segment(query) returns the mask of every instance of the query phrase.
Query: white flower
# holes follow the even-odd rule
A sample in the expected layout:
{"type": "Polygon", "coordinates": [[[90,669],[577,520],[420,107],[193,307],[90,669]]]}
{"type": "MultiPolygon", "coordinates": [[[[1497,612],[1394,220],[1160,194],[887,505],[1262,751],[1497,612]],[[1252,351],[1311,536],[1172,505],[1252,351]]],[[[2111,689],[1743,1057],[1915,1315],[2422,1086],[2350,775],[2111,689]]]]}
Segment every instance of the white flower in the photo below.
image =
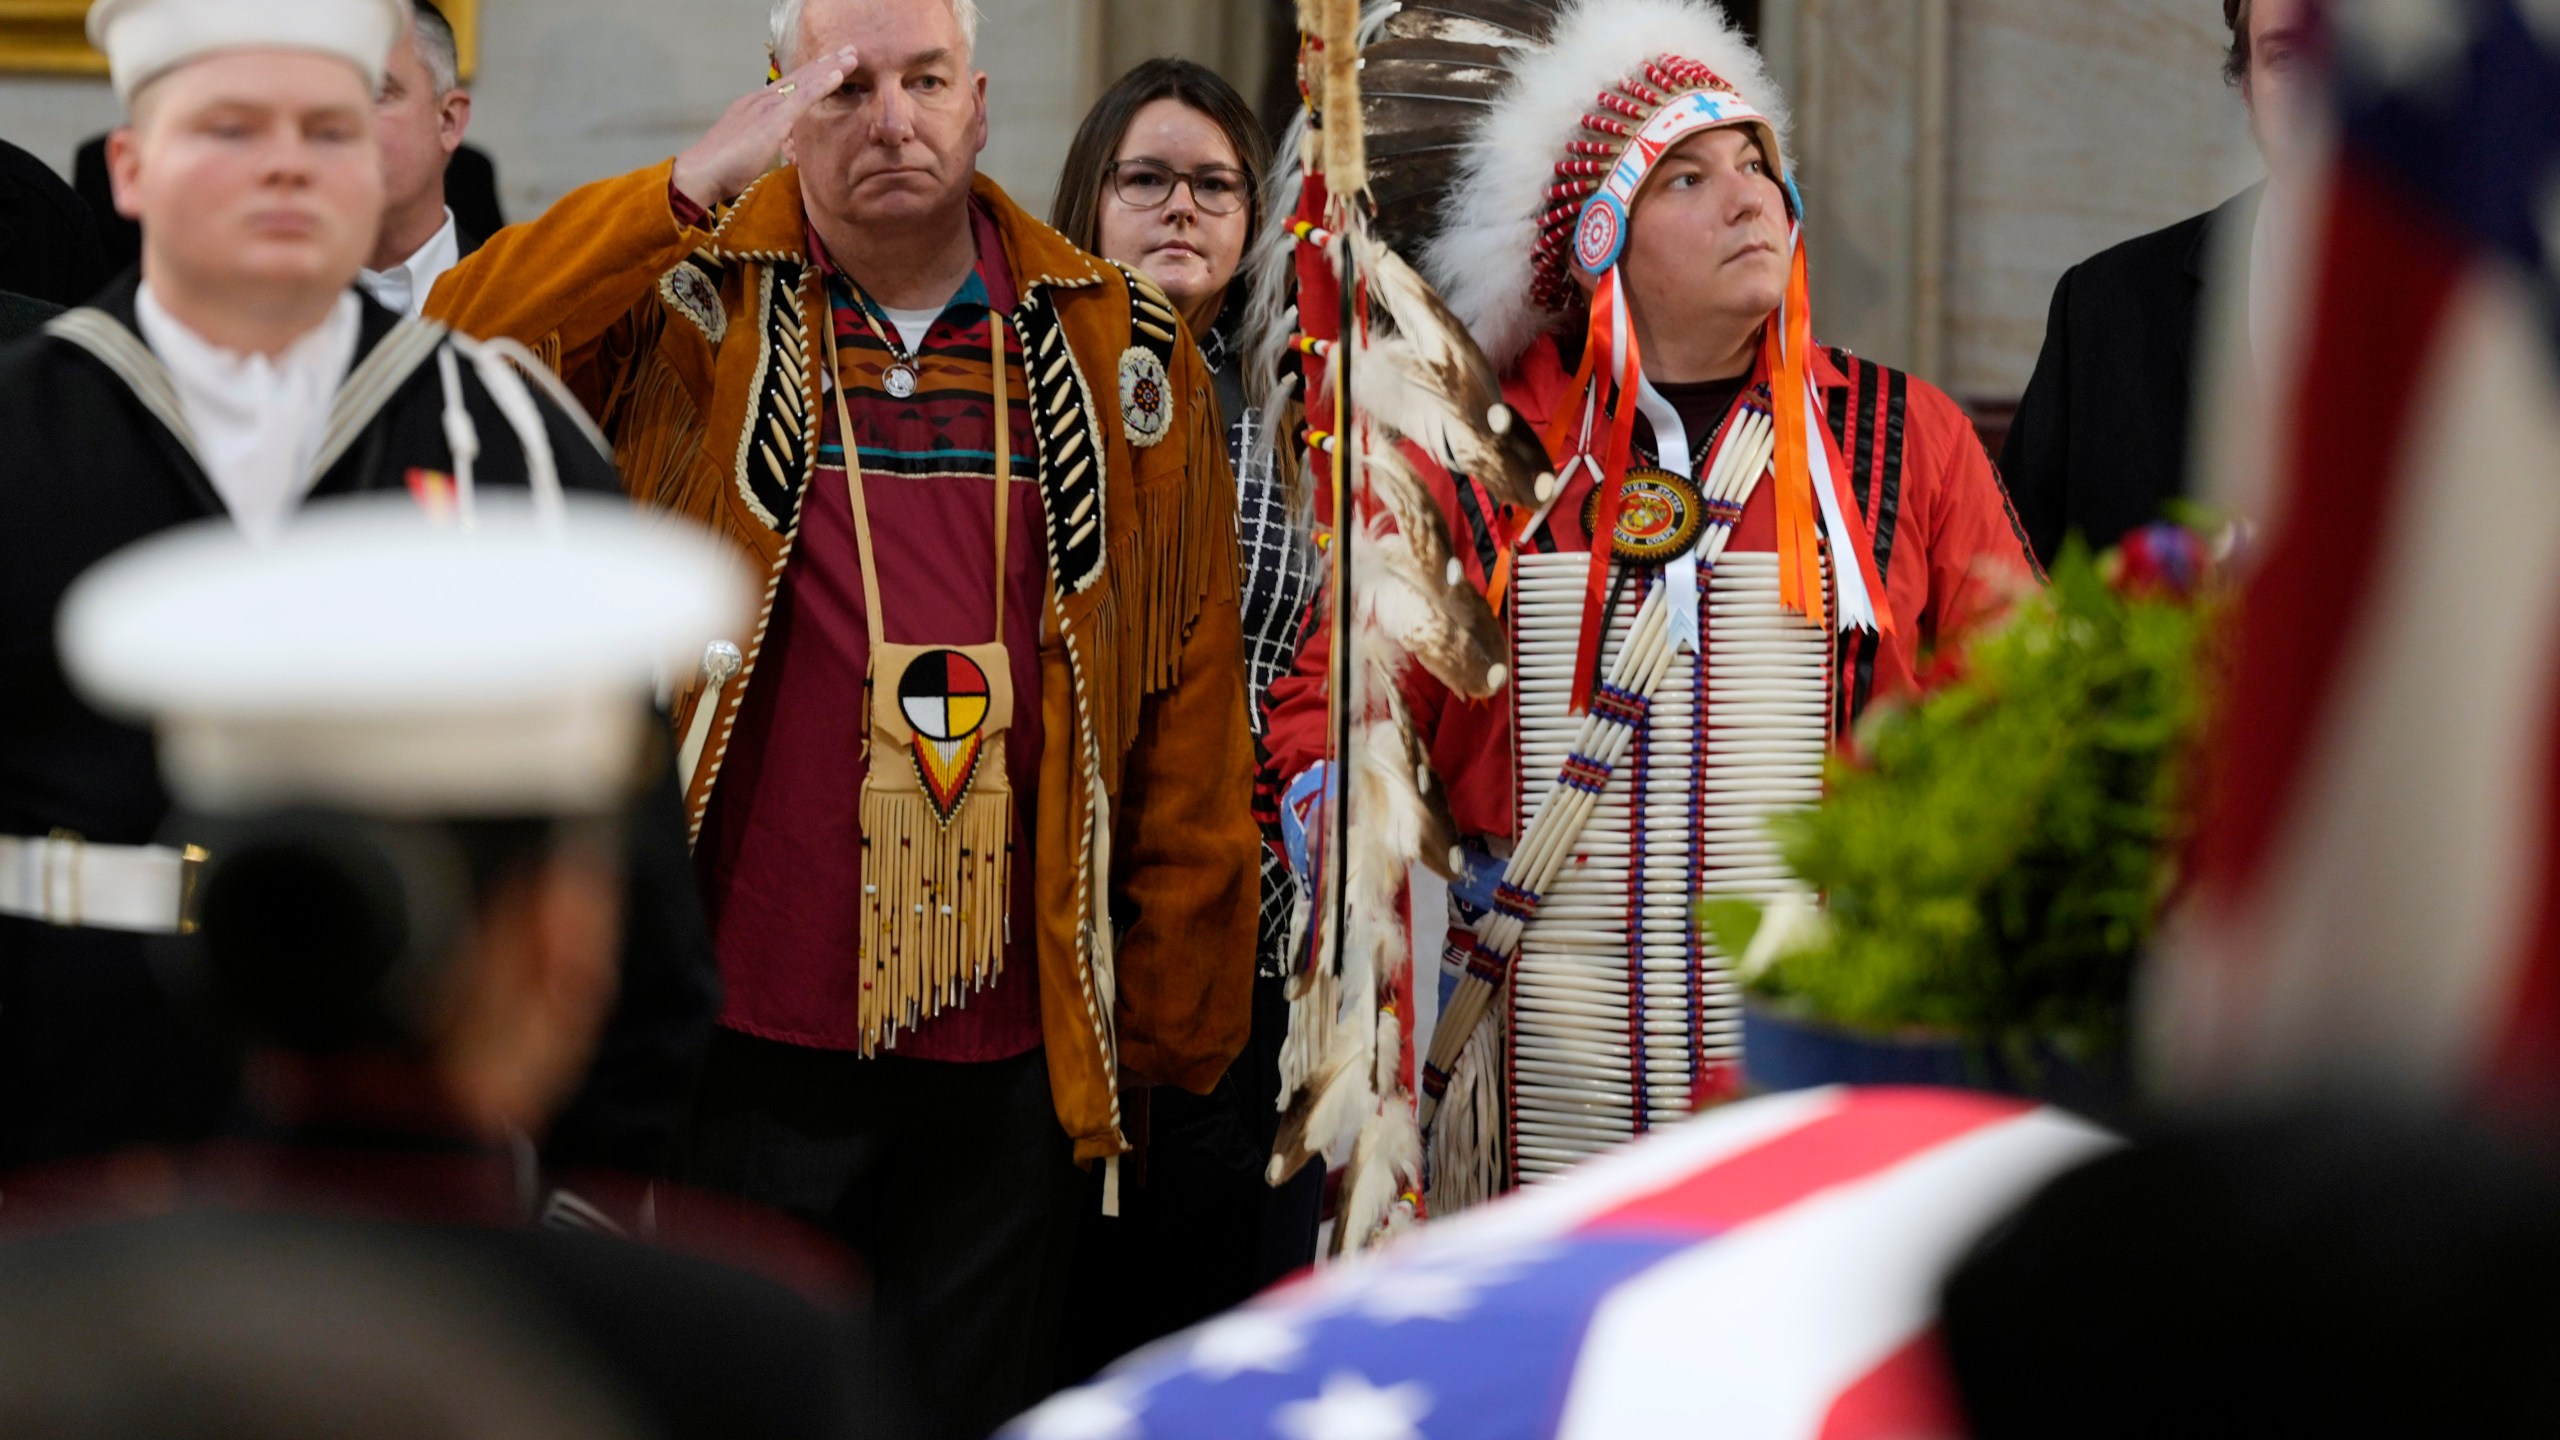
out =
{"type": "Polygon", "coordinates": [[[1734,966],[1737,978],[1747,985],[1787,956],[1814,949],[1826,939],[1827,920],[1817,903],[1799,893],[1787,892],[1770,901],[1763,911],[1761,922],[1749,945],[1734,966]]]}

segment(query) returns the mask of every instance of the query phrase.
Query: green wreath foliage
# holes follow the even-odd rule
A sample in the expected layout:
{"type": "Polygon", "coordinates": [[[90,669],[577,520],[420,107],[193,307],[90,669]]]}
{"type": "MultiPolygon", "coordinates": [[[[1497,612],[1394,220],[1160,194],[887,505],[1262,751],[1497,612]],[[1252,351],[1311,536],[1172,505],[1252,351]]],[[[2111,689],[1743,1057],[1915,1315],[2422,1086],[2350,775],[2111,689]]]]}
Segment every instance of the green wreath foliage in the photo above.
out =
{"type": "MultiPolygon", "coordinates": [[[[1792,869],[1826,898],[1827,917],[1746,980],[1755,999],[1798,1017],[1860,1030],[1951,1033],[2012,1048],[2040,1044],[2085,1057],[2112,1053],[2123,1043],[2133,972],[2172,888],[2187,821],[2190,763],[2205,711],[2204,650],[2215,607],[2160,586],[2115,586],[2105,566],[2074,540],[2040,593],[2022,599],[2008,618],[1972,642],[1962,676],[1912,704],[1870,716],[1855,760],[1834,760],[1822,804],[1774,823],[1792,869]]],[[[1760,920],[1756,905],[1711,900],[1701,912],[1727,953],[1742,954],[1760,920]]]]}

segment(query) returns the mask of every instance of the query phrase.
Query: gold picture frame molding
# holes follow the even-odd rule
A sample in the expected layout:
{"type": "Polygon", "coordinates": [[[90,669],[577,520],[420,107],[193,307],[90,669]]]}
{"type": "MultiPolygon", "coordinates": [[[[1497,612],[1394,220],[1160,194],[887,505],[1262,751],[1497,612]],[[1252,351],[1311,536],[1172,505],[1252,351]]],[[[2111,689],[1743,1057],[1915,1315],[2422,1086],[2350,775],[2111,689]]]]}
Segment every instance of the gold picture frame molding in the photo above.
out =
{"type": "MultiPolygon", "coordinates": [[[[91,0],[0,0],[0,73],[103,76],[108,68],[104,57],[87,43],[84,27],[91,0]]],[[[476,76],[478,0],[437,0],[438,7],[450,20],[456,32],[464,80],[476,76]]]]}

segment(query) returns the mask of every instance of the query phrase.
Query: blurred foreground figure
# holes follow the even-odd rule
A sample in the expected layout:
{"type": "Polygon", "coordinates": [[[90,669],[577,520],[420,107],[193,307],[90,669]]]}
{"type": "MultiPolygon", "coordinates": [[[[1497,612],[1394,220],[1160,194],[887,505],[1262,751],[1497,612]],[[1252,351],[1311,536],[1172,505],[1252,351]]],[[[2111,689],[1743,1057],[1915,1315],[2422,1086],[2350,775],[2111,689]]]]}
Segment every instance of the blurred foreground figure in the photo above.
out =
{"type": "MultiPolygon", "coordinates": [[[[254,542],[287,532],[305,498],[387,489],[447,507],[462,490],[538,485],[615,494],[619,482],[590,430],[522,352],[479,344],[381,309],[353,288],[384,214],[374,101],[389,50],[411,21],[407,0],[105,0],[88,17],[133,119],[112,145],[120,202],[151,221],[141,270],[0,355],[0,427],[10,436],[11,462],[0,474],[0,861],[0,1167],[208,1133],[232,1094],[226,1058],[149,971],[141,938],[187,924],[188,850],[207,838],[167,824],[168,801],[145,734],[87,708],[65,686],[52,651],[55,610],[70,580],[106,554],[165,528],[217,516],[254,542]]],[[[629,839],[636,859],[621,1010],[596,1064],[596,1082],[555,1135],[555,1160],[645,1170],[657,1165],[709,1028],[714,985],[668,774],[629,839]]],[[[182,633],[211,642],[200,620],[180,613],[182,633]]],[[[411,603],[440,607],[463,598],[423,593],[411,603]]]]}
{"type": "Polygon", "coordinates": [[[1151,284],[1067,244],[976,170],[988,134],[987,77],[974,68],[975,0],[778,0],[769,35],[777,74],[671,161],[587,187],[497,238],[438,285],[429,312],[541,352],[603,419],[635,497],[713,528],[771,580],[753,625],[680,669],[674,718],[726,996],[686,1148],[686,1179],[782,1208],[842,1235],[872,1259],[883,1306],[913,1318],[922,1382],[959,1431],[981,1433],[1046,1390],[1081,1203],[1112,1205],[1127,1136],[1123,1091],[1164,1084],[1207,1092],[1244,1045],[1250,1012],[1257,851],[1238,615],[1234,501],[1212,387],[1170,304],[1151,284]],[[1092,1200],[1078,1165],[1102,1172],[1092,1200]]]}
{"type": "Polygon", "coordinates": [[[2423,7],[2424,26],[2386,23],[2409,12],[2380,4],[2338,6],[2329,103],[2335,146],[2314,158],[2321,202],[2279,305],[2264,421],[2232,428],[2217,459],[2233,488],[2263,491],[2267,524],[2241,611],[2186,910],[2156,969],[2153,1023],[2158,1079],[2177,1100],[2200,1105],[2278,1103],[2338,1085],[2446,1105],[2487,1105],[2560,1124],[2560,728],[2552,694],[2560,658],[2560,307],[2560,34],[2546,5],[2486,0],[2469,6],[2423,7]]]}
{"type": "MultiPolygon", "coordinates": [[[[65,665],[93,704],[154,722],[165,773],[183,810],[212,842],[196,878],[198,932],[169,945],[251,1047],[249,1090],[264,1132],[170,1157],[166,1184],[178,1207],[296,1213],[348,1222],[324,1227],[506,1283],[530,1311],[593,1356],[658,1433],[679,1437],[848,1434],[860,1351],[849,1327],[776,1283],[595,1234],[529,1228],[540,1196],[519,1162],[581,1076],[611,1003],[622,872],[619,838],[656,744],[653,677],[745,613],[747,578],[709,536],[644,520],[615,499],[569,499],[545,486],[531,499],[465,492],[441,521],[399,495],[331,503],[264,548],[215,523],[157,538],[109,560],[78,583],[62,610],[65,665]]],[[[17,1182],[10,1213],[77,1217],[83,1174],[96,1176],[86,1201],[107,1211],[154,1208],[136,1158],[17,1182]]]]}
{"type": "Polygon", "coordinates": [[[2547,4],[2330,5],[2321,148],[2304,157],[2310,224],[2249,295],[2249,325],[2222,323],[2217,374],[2259,373],[2267,403],[2252,412],[2224,389],[2211,458],[2221,491],[2256,496],[2265,524],[2238,612],[2187,897],[2152,973],[2152,1079],[2207,1127],[2137,1147],[2058,1182],[1989,1243],[1948,1289],[1949,1348],[1979,1435],[2549,1434],[2560,1414],[2560,1195],[2549,1175],[2462,1128],[2504,1123],[2545,1147],[2560,1114],[2560,741],[2552,693],[2560,642],[2560,224],[2560,31],[2547,4]]]}
{"type": "Polygon", "coordinates": [[[2043,1440],[2048,1437],[2551,1434],[2560,1420],[2560,1186],[2547,1168],[2465,1130],[2400,1112],[2339,1109],[2315,1116],[2175,1135],[2101,1157],[2055,1181],[1991,1236],[1946,1285],[1943,1325],[1947,1354],[1975,1440],[2043,1440]]]}
{"type": "MultiPolygon", "coordinates": [[[[2300,126],[2317,77],[2314,0],[2220,0],[2231,38],[2224,73],[2239,89],[2268,178],[2209,212],[2109,249],[2067,271],[2055,289],[2043,347],[2002,454],[2002,469],[2037,556],[2050,565],[2068,533],[2082,534],[2094,551],[2111,548],[2129,531],[2160,518],[2166,502],[2197,492],[2190,451],[2196,383],[2207,342],[2205,286],[2219,252],[2245,250],[2253,332],[2265,322],[2263,292],[2289,285],[2290,238],[2281,227],[2301,210],[2301,191],[2314,177],[2300,126]]],[[[2253,344],[2270,348],[2278,337],[2253,333],[2253,344]]]]}
{"type": "Polygon", "coordinates": [[[192,1214],[156,1223],[95,1227],[0,1248],[0,1432],[16,1440],[324,1440],[643,1440],[656,1432],[625,1411],[572,1335],[539,1324],[512,1291],[431,1244],[401,1244],[378,1230],[192,1214]]]}

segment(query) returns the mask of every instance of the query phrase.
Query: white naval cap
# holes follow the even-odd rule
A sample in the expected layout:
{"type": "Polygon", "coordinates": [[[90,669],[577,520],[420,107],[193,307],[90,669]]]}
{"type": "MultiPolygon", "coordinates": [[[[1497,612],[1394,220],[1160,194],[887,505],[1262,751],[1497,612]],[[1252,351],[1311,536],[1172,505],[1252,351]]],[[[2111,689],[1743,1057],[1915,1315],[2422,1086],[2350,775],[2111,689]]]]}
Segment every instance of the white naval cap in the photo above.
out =
{"type": "Polygon", "coordinates": [[[86,17],[90,43],[107,57],[115,93],[127,105],[146,83],[189,61],[220,51],[247,49],[308,50],[344,59],[365,75],[373,89],[380,90],[392,47],[415,20],[411,0],[97,0],[86,17]]]}
{"type": "Polygon", "coordinates": [[[433,522],[405,493],[315,504],[276,542],[259,547],[226,522],[195,525],[150,539],[108,558],[77,581],[63,603],[57,635],[68,675],[94,706],[156,725],[163,774],[177,800],[202,814],[239,815],[303,806],[404,819],[593,814],[617,808],[633,791],[660,731],[648,705],[660,675],[688,673],[710,641],[734,635],[752,600],[746,569],[715,538],[683,521],[644,515],[613,499],[574,496],[547,517],[520,496],[482,493],[471,529],[433,522]]]}

